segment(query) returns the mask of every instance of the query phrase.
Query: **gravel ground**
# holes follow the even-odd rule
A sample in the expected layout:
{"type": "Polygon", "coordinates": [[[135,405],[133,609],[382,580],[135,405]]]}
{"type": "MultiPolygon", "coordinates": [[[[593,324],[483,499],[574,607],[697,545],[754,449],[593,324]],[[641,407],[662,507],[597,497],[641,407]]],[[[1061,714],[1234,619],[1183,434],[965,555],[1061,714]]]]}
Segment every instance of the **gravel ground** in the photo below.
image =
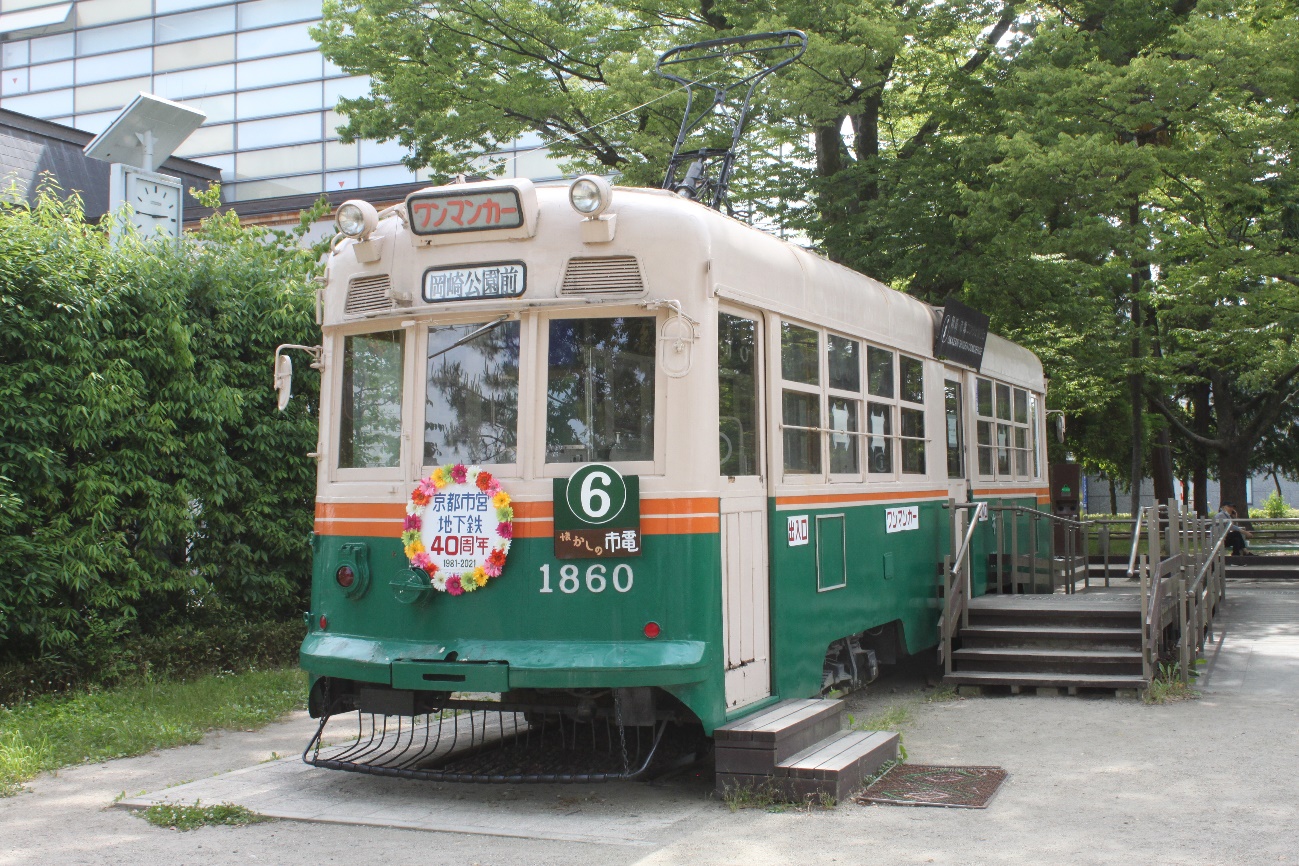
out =
{"type": "MultiPolygon", "coordinates": [[[[237,828],[213,827],[185,833],[155,828],[111,803],[121,793],[134,796],[300,751],[314,727],[302,714],[259,731],[213,734],[202,744],[104,764],[77,767],[36,779],[25,793],[0,801],[0,866],[45,862],[63,864],[351,863],[359,861],[396,864],[725,864],[843,863],[1062,864],[1299,864],[1299,584],[1233,588],[1200,700],[1159,706],[1112,698],[984,697],[928,702],[923,670],[898,671],[848,702],[858,720],[900,703],[911,710],[903,741],[912,762],[1003,766],[1011,775],[986,811],[842,804],[833,810],[733,811],[714,799],[690,819],[672,825],[648,848],[283,821],[237,828]]],[[[612,785],[572,790],[571,808],[582,809],[582,797],[598,798],[604,809],[631,795],[612,785]]],[[[699,784],[677,779],[675,795],[697,801],[708,796],[699,784]]],[[[555,797],[550,790],[523,797],[555,797]]]]}

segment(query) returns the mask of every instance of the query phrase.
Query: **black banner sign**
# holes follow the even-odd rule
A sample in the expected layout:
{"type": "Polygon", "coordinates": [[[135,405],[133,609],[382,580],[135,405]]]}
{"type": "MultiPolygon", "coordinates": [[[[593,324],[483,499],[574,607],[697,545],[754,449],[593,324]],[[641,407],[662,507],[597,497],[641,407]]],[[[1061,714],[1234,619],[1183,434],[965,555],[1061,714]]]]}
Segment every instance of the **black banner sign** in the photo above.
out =
{"type": "Polygon", "coordinates": [[[984,353],[988,331],[989,317],[957,301],[949,299],[945,302],[943,316],[934,340],[934,357],[979,370],[984,353]]]}

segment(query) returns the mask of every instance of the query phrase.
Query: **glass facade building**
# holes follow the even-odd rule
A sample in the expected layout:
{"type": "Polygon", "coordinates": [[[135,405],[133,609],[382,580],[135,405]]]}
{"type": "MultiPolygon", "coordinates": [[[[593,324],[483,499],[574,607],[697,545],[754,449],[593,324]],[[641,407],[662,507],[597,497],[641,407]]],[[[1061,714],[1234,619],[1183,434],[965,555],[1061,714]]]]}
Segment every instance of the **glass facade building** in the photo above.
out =
{"type": "MultiPolygon", "coordinates": [[[[52,3],[47,0],[0,0],[0,107],[98,134],[141,90],[193,106],[206,113],[207,121],[175,153],[220,168],[225,199],[232,202],[408,183],[420,179],[400,162],[407,152],[398,142],[339,142],[335,129],[344,122],[333,110],[339,98],[367,93],[368,78],[346,75],[323,58],[308,31],[321,17],[321,0],[86,0],[52,3]]],[[[541,178],[558,174],[541,153],[531,153],[511,162],[514,174],[541,178]]]]}

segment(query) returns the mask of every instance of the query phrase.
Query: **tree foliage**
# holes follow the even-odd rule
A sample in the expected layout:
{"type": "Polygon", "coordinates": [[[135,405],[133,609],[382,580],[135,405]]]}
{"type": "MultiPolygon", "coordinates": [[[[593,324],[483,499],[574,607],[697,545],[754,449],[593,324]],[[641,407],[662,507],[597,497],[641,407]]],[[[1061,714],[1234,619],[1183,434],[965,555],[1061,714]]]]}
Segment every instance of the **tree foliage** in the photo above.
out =
{"type": "Polygon", "coordinates": [[[308,586],[314,474],[316,374],[308,370],[294,382],[301,399],[281,416],[270,386],[272,353],[279,342],[315,343],[312,290],[306,281],[315,266],[313,255],[288,234],[268,239],[264,230],[242,229],[233,213],[211,217],[199,233],[172,244],[128,234],[114,246],[105,226],[87,225],[79,201],[46,184],[35,206],[0,206],[0,424],[0,570],[9,576],[0,586],[0,663],[45,658],[53,665],[92,667],[124,640],[185,619],[275,618],[293,614],[308,586]]]}
{"type": "Polygon", "coordinates": [[[1215,467],[1232,497],[1243,499],[1245,469],[1265,458],[1259,443],[1274,443],[1299,392],[1293,251],[1299,219],[1293,163],[1299,56],[1299,10],[1293,0],[960,0],[938,4],[897,0],[757,2],[694,0],[532,3],[527,0],[330,0],[317,35],[327,56],[349,71],[371,75],[371,95],[339,105],[348,118],[344,135],[398,139],[412,147],[410,163],[445,175],[483,165],[475,159],[521,135],[533,136],[576,169],[622,172],[628,184],[658,184],[680,116],[681,95],[650,72],[654,56],[668,46],[719,35],[798,27],[810,34],[802,62],[769,81],[756,106],[734,198],[750,200],[754,212],[799,231],[830,256],[935,304],[955,295],[991,313],[995,328],[1037,350],[1052,377],[1051,401],[1074,419],[1072,447],[1087,463],[1131,480],[1155,469],[1166,480],[1170,449],[1189,467],[1215,467]]]}

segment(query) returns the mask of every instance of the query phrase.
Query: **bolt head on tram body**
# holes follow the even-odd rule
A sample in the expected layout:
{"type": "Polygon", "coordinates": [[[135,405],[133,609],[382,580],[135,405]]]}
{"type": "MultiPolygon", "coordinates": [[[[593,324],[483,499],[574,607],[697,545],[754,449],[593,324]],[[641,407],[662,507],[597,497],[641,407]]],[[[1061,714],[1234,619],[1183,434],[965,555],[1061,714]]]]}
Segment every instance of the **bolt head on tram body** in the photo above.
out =
{"type": "Polygon", "coordinates": [[[584,175],[575,180],[570,187],[569,193],[570,203],[579,214],[590,219],[596,218],[611,206],[612,188],[607,179],[594,175],[584,175]]]}
{"type": "Polygon", "coordinates": [[[341,234],[357,240],[363,240],[377,228],[378,214],[373,205],[363,200],[350,200],[343,203],[336,213],[336,227],[341,234]]]}

